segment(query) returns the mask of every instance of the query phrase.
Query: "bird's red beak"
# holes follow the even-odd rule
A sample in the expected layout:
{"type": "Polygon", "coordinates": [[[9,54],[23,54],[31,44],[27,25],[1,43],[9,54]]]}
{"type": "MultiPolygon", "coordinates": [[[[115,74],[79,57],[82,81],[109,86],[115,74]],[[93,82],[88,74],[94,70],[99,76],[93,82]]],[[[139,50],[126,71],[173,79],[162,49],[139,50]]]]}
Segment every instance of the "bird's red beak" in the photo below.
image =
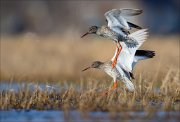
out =
{"type": "Polygon", "coordinates": [[[84,69],[81,71],[85,71],[91,68],[92,67],[88,67],[84,69]]]}
{"type": "Polygon", "coordinates": [[[80,37],[82,38],[90,33],[88,32],[83,35],[80,37]]]}

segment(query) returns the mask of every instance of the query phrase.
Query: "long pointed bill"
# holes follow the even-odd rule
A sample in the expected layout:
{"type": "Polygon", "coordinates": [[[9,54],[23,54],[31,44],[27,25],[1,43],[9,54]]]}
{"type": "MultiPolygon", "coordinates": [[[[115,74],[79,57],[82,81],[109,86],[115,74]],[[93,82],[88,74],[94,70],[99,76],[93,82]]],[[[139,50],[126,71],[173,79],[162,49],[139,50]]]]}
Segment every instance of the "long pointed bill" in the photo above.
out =
{"type": "Polygon", "coordinates": [[[91,68],[92,67],[88,67],[84,69],[81,71],[85,71],[91,68]]]}
{"type": "Polygon", "coordinates": [[[80,37],[82,38],[90,33],[88,32],[83,35],[80,37]]]}

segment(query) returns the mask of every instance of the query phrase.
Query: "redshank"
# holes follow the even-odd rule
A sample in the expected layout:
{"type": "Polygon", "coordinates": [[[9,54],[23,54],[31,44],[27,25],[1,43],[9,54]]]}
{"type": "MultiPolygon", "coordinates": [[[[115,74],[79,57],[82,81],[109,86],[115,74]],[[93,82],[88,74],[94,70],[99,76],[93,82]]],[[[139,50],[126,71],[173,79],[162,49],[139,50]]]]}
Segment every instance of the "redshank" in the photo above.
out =
{"type": "MultiPolygon", "coordinates": [[[[126,88],[131,92],[132,92],[136,89],[135,88],[132,82],[131,83],[131,79],[134,79],[134,76],[132,72],[129,72],[124,69],[120,67],[118,67],[112,68],[112,61],[103,62],[99,61],[96,61],[92,63],[91,66],[88,67],[83,70],[84,71],[90,68],[95,68],[100,69],[107,73],[107,74],[113,78],[114,84],[111,90],[115,90],[118,86],[118,82],[116,81],[121,80],[125,83],[126,88]]],[[[135,65],[138,61],[146,59],[153,58],[155,56],[155,52],[154,51],[144,50],[137,50],[132,64],[133,69],[135,65]]]]}
{"type": "Polygon", "coordinates": [[[138,46],[138,41],[135,35],[140,33],[132,33],[132,36],[129,32],[129,31],[131,28],[131,27],[139,29],[141,29],[142,28],[130,22],[126,22],[128,21],[123,17],[126,16],[131,16],[138,15],[142,13],[142,10],[136,9],[114,9],[105,13],[106,21],[107,19],[108,24],[106,25],[100,26],[102,27],[92,26],[90,27],[88,32],[81,36],[81,38],[89,34],[95,34],[106,38],[111,39],[116,42],[116,44],[117,52],[112,64],[112,68],[114,68],[117,63],[117,60],[116,60],[122,49],[120,42],[125,42],[125,43],[128,47],[132,48],[136,47],[137,44],[138,46]]]}
{"type": "MultiPolygon", "coordinates": [[[[138,44],[137,46],[133,48],[129,48],[124,42],[121,43],[122,47],[123,47],[121,52],[118,57],[117,61],[117,65],[113,68],[112,67],[112,63],[114,62],[110,61],[105,62],[97,61],[93,62],[91,66],[88,67],[83,70],[84,71],[90,68],[95,68],[103,70],[105,72],[113,78],[114,84],[112,90],[116,89],[118,87],[117,82],[118,80],[122,80],[124,82],[127,89],[132,92],[136,89],[131,81],[132,78],[134,78],[132,71],[133,71],[135,65],[138,61],[154,57],[155,56],[155,52],[154,51],[144,50],[137,50],[142,44],[145,40],[147,36],[146,29],[143,29],[140,35],[139,35],[135,38],[138,38],[138,44]]],[[[114,56],[112,59],[116,58],[116,53],[119,51],[116,49],[114,56]]]]}

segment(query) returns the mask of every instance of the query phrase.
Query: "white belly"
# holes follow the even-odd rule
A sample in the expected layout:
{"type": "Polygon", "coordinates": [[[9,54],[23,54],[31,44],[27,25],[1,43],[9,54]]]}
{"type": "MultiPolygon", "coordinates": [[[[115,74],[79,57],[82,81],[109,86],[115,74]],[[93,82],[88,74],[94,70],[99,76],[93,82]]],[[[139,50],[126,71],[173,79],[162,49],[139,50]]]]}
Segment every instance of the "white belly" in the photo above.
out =
{"type": "Polygon", "coordinates": [[[105,72],[115,80],[118,79],[118,73],[116,69],[114,68],[115,69],[109,68],[105,68],[105,72]]]}

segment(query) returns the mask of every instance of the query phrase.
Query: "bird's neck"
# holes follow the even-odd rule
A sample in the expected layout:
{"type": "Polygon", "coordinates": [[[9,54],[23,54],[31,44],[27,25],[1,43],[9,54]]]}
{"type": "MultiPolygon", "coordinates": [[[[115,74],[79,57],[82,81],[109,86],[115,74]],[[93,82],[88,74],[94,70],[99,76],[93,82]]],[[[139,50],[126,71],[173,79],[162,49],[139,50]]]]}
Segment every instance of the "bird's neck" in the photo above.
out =
{"type": "Polygon", "coordinates": [[[101,35],[101,27],[98,27],[98,28],[96,32],[97,35],[101,35]]]}
{"type": "Polygon", "coordinates": [[[105,62],[99,66],[100,67],[98,68],[103,70],[109,67],[111,67],[111,63],[109,62],[105,62]]]}
{"type": "Polygon", "coordinates": [[[98,35],[103,36],[109,31],[111,31],[109,27],[107,25],[103,25],[100,27],[98,27],[98,29],[96,33],[98,35]]]}

